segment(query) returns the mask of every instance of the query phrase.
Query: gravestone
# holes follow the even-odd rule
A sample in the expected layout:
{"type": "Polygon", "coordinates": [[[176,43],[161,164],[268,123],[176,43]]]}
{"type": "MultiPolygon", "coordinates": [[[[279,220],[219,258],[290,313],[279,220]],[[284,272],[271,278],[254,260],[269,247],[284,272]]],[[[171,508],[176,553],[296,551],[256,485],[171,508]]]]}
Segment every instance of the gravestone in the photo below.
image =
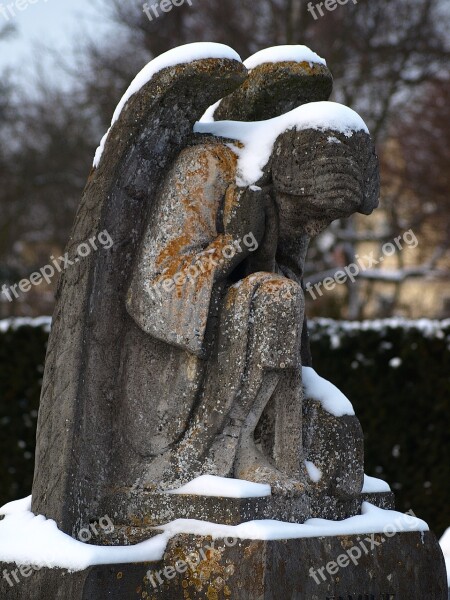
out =
{"type": "MultiPolygon", "coordinates": [[[[66,251],[74,264],[61,274],[45,369],[39,418],[32,511],[54,520],[62,531],[76,539],[84,525],[108,514],[115,524],[115,536],[100,541],[105,544],[136,544],[154,535],[156,527],[177,519],[194,519],[232,526],[262,518],[300,524],[312,517],[336,521],[360,515],[363,501],[387,510],[395,507],[392,492],[364,490],[363,434],[357,417],[341,397],[330,404],[307,380],[320,381],[312,368],[302,283],[308,243],[335,220],[373,211],[379,202],[378,164],[373,143],[361,118],[345,107],[328,102],[333,79],[324,61],[304,47],[288,47],[256,54],[245,66],[231,49],[215,44],[192,44],[157,58],[136,78],[114,115],[112,126],[98,150],[66,251]],[[185,493],[178,489],[205,475],[271,485],[271,495],[237,498],[185,493]],[[80,259],[79,247],[103,232],[113,243],[80,259]]],[[[325,565],[359,542],[353,535],[279,541],[242,540],[229,549],[224,542],[205,554],[201,574],[197,564],[153,586],[149,571],[164,572],[178,559],[205,545],[210,538],[185,533],[171,538],[161,563],[95,567],[77,574],[44,568],[21,586],[6,590],[12,598],[275,598],[444,598],[443,560],[433,535],[412,532],[398,535],[325,582],[311,577],[311,567],[325,565]]]]}

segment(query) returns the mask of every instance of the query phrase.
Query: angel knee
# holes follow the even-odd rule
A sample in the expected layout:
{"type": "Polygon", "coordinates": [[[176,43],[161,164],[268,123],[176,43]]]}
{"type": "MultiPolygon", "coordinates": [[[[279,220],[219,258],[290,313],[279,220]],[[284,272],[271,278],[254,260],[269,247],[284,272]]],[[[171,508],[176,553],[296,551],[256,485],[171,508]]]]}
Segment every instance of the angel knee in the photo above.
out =
{"type": "Polygon", "coordinates": [[[303,293],[300,285],[293,281],[286,278],[277,276],[264,282],[264,283],[261,287],[261,291],[271,297],[274,302],[283,304],[292,302],[297,303],[299,298],[303,298],[303,293]]]}

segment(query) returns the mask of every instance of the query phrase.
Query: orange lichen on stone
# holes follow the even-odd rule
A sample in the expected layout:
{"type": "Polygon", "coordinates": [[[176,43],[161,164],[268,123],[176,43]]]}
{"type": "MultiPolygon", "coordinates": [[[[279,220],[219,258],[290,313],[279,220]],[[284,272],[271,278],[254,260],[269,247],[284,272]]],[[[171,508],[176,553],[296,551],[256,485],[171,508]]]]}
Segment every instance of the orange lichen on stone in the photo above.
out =
{"type": "Polygon", "coordinates": [[[226,310],[230,310],[233,305],[236,301],[237,296],[238,292],[238,288],[234,286],[228,290],[228,292],[226,298],[226,310]]]}
{"type": "Polygon", "coordinates": [[[180,255],[184,249],[191,241],[191,237],[187,232],[183,232],[182,234],[169,242],[162,250],[156,260],[156,266],[162,266],[167,259],[171,259],[180,255]]]}

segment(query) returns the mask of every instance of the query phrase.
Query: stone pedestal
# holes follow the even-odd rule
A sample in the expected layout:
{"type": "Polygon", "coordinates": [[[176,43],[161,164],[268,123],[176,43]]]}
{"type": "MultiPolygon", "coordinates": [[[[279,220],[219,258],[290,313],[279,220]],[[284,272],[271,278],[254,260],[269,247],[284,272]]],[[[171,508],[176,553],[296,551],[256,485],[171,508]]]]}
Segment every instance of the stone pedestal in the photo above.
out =
{"type": "Polygon", "coordinates": [[[275,494],[267,497],[243,498],[210,497],[195,495],[156,494],[139,491],[134,493],[126,492],[119,493],[106,499],[99,509],[99,515],[91,515],[93,521],[103,515],[108,515],[115,524],[116,530],[133,528],[133,534],[129,541],[125,539],[121,543],[135,543],[149,537],[149,528],[180,519],[193,519],[228,525],[237,525],[244,522],[266,519],[297,523],[301,523],[310,518],[319,518],[336,521],[345,519],[361,513],[361,504],[366,501],[380,508],[390,510],[395,510],[395,498],[391,492],[362,494],[349,498],[341,498],[324,495],[309,496],[305,494],[288,496],[275,494]],[[139,539],[139,529],[142,529],[142,537],[139,539]]]}
{"type": "Polygon", "coordinates": [[[158,562],[93,567],[81,572],[71,574],[66,571],[43,569],[24,577],[14,565],[1,564],[1,570],[7,569],[12,586],[3,578],[0,584],[0,597],[10,600],[189,600],[199,599],[216,600],[447,600],[447,585],[444,560],[436,539],[432,533],[409,532],[397,534],[389,538],[382,534],[287,540],[283,541],[220,540],[212,541],[210,537],[180,535],[170,540],[163,560],[158,562]]]}

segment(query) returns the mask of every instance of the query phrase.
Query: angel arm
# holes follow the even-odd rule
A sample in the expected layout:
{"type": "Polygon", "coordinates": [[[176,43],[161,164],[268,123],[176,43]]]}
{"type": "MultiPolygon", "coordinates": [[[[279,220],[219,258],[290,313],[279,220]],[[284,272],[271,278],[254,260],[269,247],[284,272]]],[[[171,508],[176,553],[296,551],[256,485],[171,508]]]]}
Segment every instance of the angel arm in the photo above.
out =
{"type": "Polygon", "coordinates": [[[236,158],[232,151],[224,145],[211,143],[187,148],[181,153],[168,174],[160,193],[139,253],[128,294],[127,309],[137,324],[149,334],[170,344],[181,347],[194,354],[201,356],[205,350],[205,337],[208,321],[216,305],[215,299],[220,290],[220,282],[257,247],[262,231],[261,226],[249,224],[253,216],[244,217],[245,201],[236,196],[234,185],[236,158]]]}

